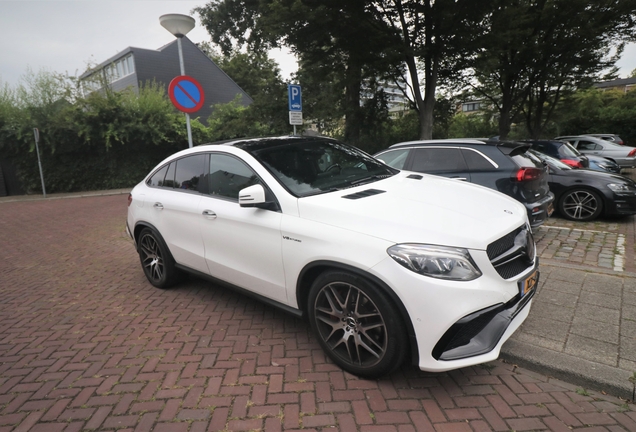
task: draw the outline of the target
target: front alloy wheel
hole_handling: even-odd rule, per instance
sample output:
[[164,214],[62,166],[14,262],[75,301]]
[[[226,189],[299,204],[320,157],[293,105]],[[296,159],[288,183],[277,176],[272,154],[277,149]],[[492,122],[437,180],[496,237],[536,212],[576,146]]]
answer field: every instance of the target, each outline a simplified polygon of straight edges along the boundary
[[370,377],[384,375],[401,365],[406,348],[405,333],[398,311],[378,288],[359,277],[345,273],[330,272],[318,278],[312,287],[310,295],[310,308],[309,313],[312,326],[327,354],[342,368],[357,375]]
[[598,217],[602,210],[602,203],[600,197],[596,193],[589,190],[581,189],[577,189],[566,193],[560,201],[560,213],[568,219],[579,221],[589,221]]
[[159,235],[149,228],[145,228],[140,234],[138,252],[143,270],[149,282],[154,286],[160,288],[167,288],[175,283],[178,276],[174,261],[169,253],[167,248]]

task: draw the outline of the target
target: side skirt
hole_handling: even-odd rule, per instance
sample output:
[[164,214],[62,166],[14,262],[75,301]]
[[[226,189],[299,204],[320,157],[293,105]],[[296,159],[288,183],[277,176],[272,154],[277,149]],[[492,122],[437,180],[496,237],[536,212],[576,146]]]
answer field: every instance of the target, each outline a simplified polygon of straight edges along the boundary
[[255,293],[222,280],[216,278],[212,276],[190,268],[177,263],[176,266],[178,269],[202,279],[207,280],[215,284],[255,299],[270,306],[274,307],[297,318],[303,319],[304,315],[303,311],[284,304]]

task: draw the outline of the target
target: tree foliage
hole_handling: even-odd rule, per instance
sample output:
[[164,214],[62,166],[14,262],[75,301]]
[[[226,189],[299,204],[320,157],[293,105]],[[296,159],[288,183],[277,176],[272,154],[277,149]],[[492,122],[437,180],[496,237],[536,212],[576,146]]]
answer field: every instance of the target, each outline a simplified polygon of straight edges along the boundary
[[[72,79],[54,74],[41,72],[37,74],[30,73],[16,89],[9,89],[6,85],[0,95],[0,153],[14,164],[26,193],[39,192],[41,188],[33,131],[37,126],[40,134],[39,146],[47,193],[129,187],[141,180],[153,166],[172,153],[187,147],[186,129],[184,116],[176,111],[160,86],[149,84],[143,87],[138,95],[132,92],[117,93],[109,91],[82,97]],[[193,137],[196,143],[206,142],[210,132],[197,121],[192,121]]]
[[[636,0],[613,0],[594,2],[583,0],[497,0],[485,23],[487,30],[480,38],[481,49],[472,63],[472,74],[470,78],[478,81],[475,91],[495,106],[499,114],[499,134],[503,139],[508,135],[513,121],[524,121],[531,137],[538,137],[549,121],[560,99],[577,88],[587,86],[600,78],[601,72],[611,67],[622,51],[623,43],[635,37]],[[612,47],[616,48],[613,55],[608,55]]]

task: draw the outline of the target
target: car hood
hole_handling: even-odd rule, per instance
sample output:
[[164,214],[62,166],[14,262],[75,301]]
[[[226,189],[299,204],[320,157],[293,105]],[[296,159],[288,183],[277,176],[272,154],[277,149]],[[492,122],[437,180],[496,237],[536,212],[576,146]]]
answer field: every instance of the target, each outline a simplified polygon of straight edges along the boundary
[[423,243],[485,250],[488,244],[527,222],[526,208],[517,201],[505,195],[487,188],[457,180],[405,171],[390,178],[348,189],[298,199],[300,217],[317,222],[372,236],[396,243]]

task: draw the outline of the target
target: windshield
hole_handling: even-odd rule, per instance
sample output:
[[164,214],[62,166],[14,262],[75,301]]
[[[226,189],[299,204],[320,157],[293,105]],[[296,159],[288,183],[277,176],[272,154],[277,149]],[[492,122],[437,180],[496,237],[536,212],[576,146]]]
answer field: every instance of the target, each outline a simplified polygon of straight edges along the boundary
[[568,142],[564,142],[563,146],[563,150],[564,156],[572,157],[573,156],[580,157],[581,153],[569,143]]
[[258,148],[246,149],[270,171],[287,190],[297,197],[303,197],[346,188],[376,181],[380,179],[389,177],[399,172],[385,165],[356,148],[331,140],[298,141],[289,140]]

